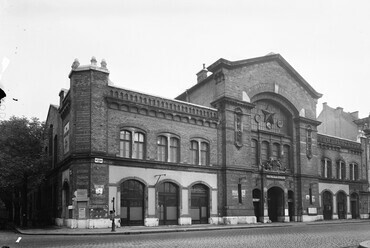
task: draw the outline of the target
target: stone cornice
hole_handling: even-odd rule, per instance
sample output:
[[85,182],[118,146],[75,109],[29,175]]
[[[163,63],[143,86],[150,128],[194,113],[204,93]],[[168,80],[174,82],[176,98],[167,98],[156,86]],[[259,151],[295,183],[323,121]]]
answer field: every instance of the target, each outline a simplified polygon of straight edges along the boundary
[[322,123],[319,121],[315,120],[300,116],[293,119],[295,120],[293,121],[297,122],[301,122],[315,126],[315,127],[320,125]]

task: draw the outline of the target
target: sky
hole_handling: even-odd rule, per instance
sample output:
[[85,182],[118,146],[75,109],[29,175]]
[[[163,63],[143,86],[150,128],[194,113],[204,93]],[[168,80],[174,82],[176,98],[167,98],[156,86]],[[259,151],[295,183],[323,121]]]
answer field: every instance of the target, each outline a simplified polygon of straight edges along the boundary
[[79,59],[81,65],[89,64],[93,55],[99,62],[105,58],[110,74],[110,79],[116,86],[173,99],[196,83],[196,73],[200,71],[204,62],[207,67],[220,58],[232,61],[264,56],[271,52],[281,54],[296,71],[317,91],[323,94],[317,105],[317,114],[321,111],[323,101],[332,107],[343,107],[346,112],[359,111],[360,117],[368,117],[370,110],[367,97],[370,87],[370,1],[366,0],[309,0],[305,1],[289,0],[228,0],[107,0],[103,1],[87,0],[65,0],[61,1],[41,0],[0,0],[0,83],[4,86],[7,96],[0,105],[0,121],[14,116],[36,117],[44,122],[50,104],[59,104],[59,93],[62,88],[69,88],[69,74],[74,58]]

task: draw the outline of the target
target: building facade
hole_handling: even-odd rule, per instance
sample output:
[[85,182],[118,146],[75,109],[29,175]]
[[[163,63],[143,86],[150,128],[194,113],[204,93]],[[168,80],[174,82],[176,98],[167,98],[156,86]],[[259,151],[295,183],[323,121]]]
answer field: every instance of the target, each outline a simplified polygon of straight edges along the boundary
[[314,90],[278,53],[262,57],[238,61],[219,60],[197,74],[198,83],[175,99],[167,99],[114,86],[109,79],[109,71],[104,60],[99,65],[93,56],[90,65],[82,65],[76,60],[69,75],[71,88],[61,90],[59,107],[51,105],[46,123],[49,131],[44,150],[48,153],[50,171],[46,185],[45,195],[50,201],[44,209],[51,221],[74,228],[95,228],[111,226],[111,215],[115,220],[116,225],[126,226],[135,225],[156,226],[160,225],[227,224],[266,222],[312,221],[324,219],[369,218],[368,139],[364,134],[357,140],[350,140],[318,133],[321,122],[316,119],[316,102],[322,95]]

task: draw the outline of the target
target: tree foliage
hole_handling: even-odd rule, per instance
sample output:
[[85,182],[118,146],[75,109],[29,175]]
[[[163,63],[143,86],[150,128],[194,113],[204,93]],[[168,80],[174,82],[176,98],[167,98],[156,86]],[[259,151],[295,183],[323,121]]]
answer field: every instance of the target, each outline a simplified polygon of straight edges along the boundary
[[27,119],[26,117],[13,117],[8,120],[4,120],[0,122],[0,187],[2,190],[21,186],[25,175],[29,178],[30,187],[37,185],[43,178],[44,171],[43,168],[43,137],[45,128],[43,123],[36,118]]

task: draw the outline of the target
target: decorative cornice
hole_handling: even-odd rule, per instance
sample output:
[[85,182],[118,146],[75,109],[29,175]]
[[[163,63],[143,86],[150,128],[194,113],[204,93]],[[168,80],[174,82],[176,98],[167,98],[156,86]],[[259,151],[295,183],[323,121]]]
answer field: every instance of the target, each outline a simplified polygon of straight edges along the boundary
[[301,122],[315,126],[315,127],[320,125],[322,123],[319,121],[315,120],[300,116],[293,119],[295,120],[293,121],[297,122]]
[[128,90],[110,87],[108,92],[105,95],[105,99],[108,104],[108,108],[145,115],[158,118],[162,118],[170,120],[216,128],[218,123],[218,111],[215,109],[180,101],[167,99]]
[[321,147],[325,149],[332,149],[336,150],[343,149],[347,149],[356,153],[362,153],[362,148],[361,143],[356,142],[342,139],[321,134],[317,134],[317,138],[318,144]]

